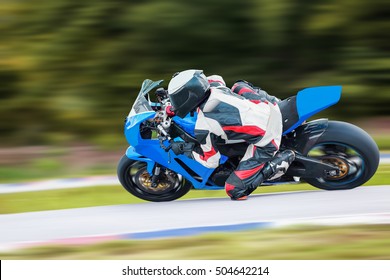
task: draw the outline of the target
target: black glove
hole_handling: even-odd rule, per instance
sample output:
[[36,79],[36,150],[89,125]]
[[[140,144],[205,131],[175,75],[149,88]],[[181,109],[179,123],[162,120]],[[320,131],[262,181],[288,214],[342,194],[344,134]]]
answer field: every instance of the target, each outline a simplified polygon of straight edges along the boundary
[[192,157],[192,152],[194,148],[195,144],[194,143],[178,142],[174,142],[172,143],[171,144],[171,148],[173,152],[177,155],[184,154],[190,157]]

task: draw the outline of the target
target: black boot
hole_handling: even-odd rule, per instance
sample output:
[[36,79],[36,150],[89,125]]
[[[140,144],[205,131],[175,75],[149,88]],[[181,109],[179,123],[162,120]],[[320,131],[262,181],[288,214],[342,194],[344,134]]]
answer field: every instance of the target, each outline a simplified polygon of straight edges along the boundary
[[291,150],[284,150],[284,151],[277,153],[274,158],[267,163],[264,167],[261,172],[262,172],[264,177],[263,179],[264,181],[270,179],[271,179],[279,177],[285,173],[290,165],[295,159],[295,153]]

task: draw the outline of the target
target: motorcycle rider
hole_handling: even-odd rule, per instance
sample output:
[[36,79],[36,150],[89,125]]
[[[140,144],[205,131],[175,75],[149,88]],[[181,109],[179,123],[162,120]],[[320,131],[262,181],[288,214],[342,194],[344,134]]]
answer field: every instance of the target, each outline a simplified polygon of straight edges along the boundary
[[168,85],[168,94],[175,114],[183,119],[189,112],[197,111],[198,115],[195,126],[195,135],[200,144],[201,151],[197,150],[192,152],[193,158],[208,168],[215,168],[219,165],[219,161],[221,156],[216,143],[217,138],[221,138],[227,142],[238,140],[245,141],[248,145],[246,152],[235,171],[230,174],[225,184],[225,190],[232,200],[245,200],[263,181],[279,177],[286,172],[288,167],[295,158],[295,153],[289,149],[278,153],[282,134],[282,119],[280,110],[277,104],[280,100],[274,97],[244,81],[237,81],[231,89],[227,88],[223,78],[217,75],[206,77],[201,70],[187,70],[175,74]]

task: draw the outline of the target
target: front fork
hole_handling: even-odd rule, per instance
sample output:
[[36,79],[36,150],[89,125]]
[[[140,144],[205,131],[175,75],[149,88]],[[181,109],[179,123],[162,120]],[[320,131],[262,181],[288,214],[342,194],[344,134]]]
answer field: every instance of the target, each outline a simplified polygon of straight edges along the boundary
[[161,168],[159,164],[156,164],[153,169],[153,174],[151,178],[152,187],[155,188],[158,186],[160,173],[161,172]]

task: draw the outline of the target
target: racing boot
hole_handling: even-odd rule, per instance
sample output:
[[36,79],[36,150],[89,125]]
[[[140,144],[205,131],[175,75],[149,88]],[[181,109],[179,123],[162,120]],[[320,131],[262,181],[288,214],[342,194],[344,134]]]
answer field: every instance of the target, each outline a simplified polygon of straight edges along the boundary
[[285,150],[277,153],[274,158],[267,163],[261,171],[263,175],[262,182],[261,182],[256,186],[260,185],[263,181],[268,180],[272,180],[277,178],[281,176],[286,173],[287,170],[290,165],[295,159],[295,155],[294,151],[290,150]]
[[283,175],[287,170],[290,165],[295,159],[295,155],[294,151],[290,150],[284,150],[286,151],[279,152],[268,162],[264,166],[259,175],[252,183],[249,187],[247,193],[249,194],[252,192],[266,180],[272,180],[277,178]]

